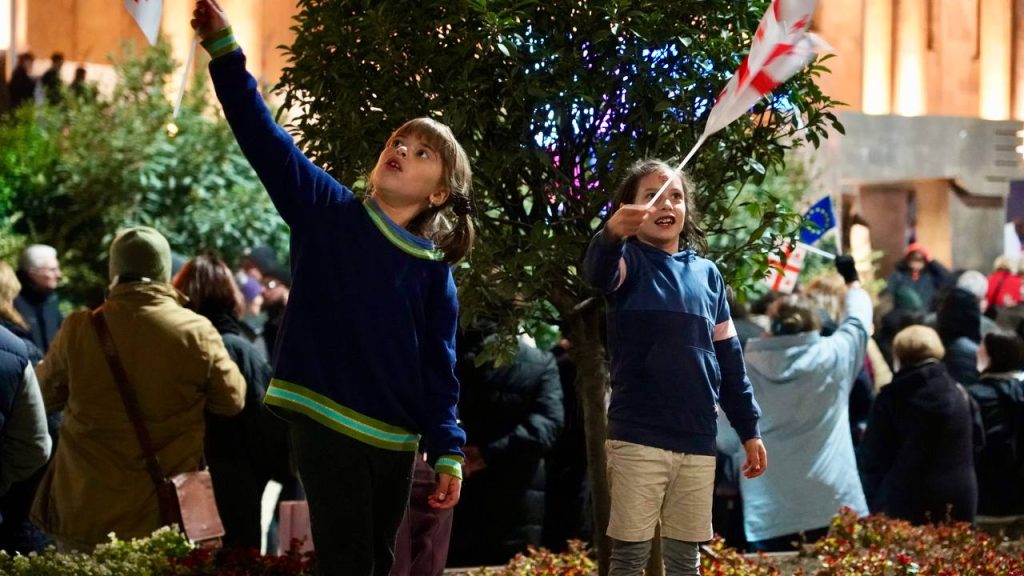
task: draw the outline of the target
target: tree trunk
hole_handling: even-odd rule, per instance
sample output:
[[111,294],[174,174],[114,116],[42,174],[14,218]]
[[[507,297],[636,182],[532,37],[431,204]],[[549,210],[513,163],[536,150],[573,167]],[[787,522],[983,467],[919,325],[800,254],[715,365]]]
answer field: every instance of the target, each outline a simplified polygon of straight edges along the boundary
[[568,336],[571,343],[569,351],[577,367],[575,386],[583,409],[588,465],[591,484],[594,520],[594,537],[600,576],[607,576],[610,553],[610,541],[606,535],[610,510],[610,497],[604,444],[607,434],[607,410],[606,401],[609,377],[606,365],[606,357],[600,326],[603,306],[585,306],[568,318],[570,330]]

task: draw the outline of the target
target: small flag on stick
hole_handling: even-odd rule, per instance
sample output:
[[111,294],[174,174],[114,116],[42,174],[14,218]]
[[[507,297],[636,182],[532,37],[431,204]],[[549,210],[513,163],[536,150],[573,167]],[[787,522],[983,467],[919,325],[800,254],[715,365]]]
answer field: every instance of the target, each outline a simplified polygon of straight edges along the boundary
[[826,196],[813,205],[804,215],[804,226],[800,232],[800,241],[809,245],[813,244],[820,239],[829,231],[836,226],[836,220],[832,200],[830,196]]
[[124,6],[132,16],[151,45],[156,45],[158,38],[163,8],[163,0],[124,0]]

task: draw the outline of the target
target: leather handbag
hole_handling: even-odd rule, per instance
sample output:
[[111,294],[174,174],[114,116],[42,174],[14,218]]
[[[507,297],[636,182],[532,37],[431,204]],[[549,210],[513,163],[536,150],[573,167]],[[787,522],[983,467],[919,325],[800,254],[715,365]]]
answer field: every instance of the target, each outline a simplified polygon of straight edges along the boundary
[[90,314],[114,380],[145,457],[147,471],[156,488],[161,519],[164,525],[177,525],[190,541],[200,548],[219,548],[225,532],[216,504],[211,476],[203,464],[199,470],[179,474],[169,478],[164,474],[141,414],[137,398],[118,355],[105,320],[101,306]]

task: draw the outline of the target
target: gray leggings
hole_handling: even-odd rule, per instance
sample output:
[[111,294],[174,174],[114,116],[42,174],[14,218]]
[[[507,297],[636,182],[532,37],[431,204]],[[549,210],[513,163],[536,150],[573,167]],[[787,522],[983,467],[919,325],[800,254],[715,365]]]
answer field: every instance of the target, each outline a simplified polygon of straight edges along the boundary
[[[651,541],[629,542],[613,539],[609,576],[640,576],[647,563],[650,553]],[[699,548],[697,543],[680,541],[668,538],[662,538],[663,553],[666,570],[666,576],[695,576],[700,574]]]

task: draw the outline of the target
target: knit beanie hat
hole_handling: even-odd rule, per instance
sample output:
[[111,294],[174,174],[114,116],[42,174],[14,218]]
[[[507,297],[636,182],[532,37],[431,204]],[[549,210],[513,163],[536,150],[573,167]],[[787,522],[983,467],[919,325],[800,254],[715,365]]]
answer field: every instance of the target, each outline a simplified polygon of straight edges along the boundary
[[122,230],[116,236],[110,245],[109,272],[110,280],[114,285],[120,281],[138,281],[142,279],[165,283],[170,282],[171,266],[171,252],[167,239],[159,232],[151,227],[139,226]]

